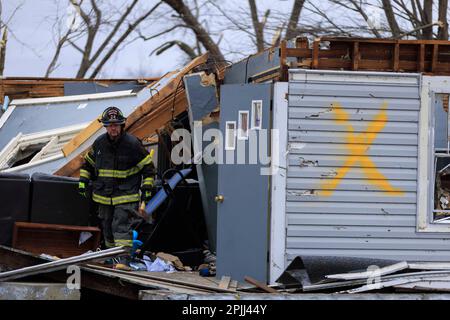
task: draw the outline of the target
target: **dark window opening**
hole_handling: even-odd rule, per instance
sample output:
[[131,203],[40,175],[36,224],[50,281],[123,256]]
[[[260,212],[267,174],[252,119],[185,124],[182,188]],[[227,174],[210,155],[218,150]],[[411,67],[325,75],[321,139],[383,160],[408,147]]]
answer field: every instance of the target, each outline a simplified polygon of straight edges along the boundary
[[38,154],[47,143],[40,143],[42,144],[38,144],[27,146],[26,148],[22,150],[20,149],[8,162],[8,167],[13,168],[11,167],[16,167],[30,162],[36,154]]
[[450,223],[450,167],[449,128],[448,105],[448,95],[438,94],[434,102],[435,109],[434,110],[434,190],[433,194],[434,198],[433,205],[433,222],[439,222]]

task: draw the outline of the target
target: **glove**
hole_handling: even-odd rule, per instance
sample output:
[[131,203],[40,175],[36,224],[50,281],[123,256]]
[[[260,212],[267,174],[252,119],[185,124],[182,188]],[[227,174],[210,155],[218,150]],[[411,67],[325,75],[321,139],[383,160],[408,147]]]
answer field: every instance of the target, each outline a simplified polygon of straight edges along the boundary
[[147,204],[150,201],[152,193],[150,190],[142,190],[141,193],[141,202],[143,202]]
[[82,196],[86,198],[87,198],[86,187],[85,182],[80,181],[78,187],[78,193]]

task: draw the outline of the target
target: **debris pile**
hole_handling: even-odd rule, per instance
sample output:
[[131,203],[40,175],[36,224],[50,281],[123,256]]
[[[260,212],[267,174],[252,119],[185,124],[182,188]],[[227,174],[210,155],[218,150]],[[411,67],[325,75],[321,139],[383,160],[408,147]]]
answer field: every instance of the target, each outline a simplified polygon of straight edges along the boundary
[[[311,257],[303,259],[297,256],[278,281],[284,282],[284,288],[288,288],[291,293],[328,293],[345,294],[368,293],[392,293],[407,292],[411,293],[418,292],[424,293],[439,292],[450,292],[450,263],[444,262],[416,262],[381,260],[354,258],[342,258],[334,265],[325,266],[312,270],[312,266],[317,267],[320,263],[321,257],[317,257],[317,261],[311,262]],[[323,273],[331,270],[347,270],[342,273]],[[367,267],[360,269],[363,264]],[[355,267],[359,269],[348,270]]]
[[450,165],[447,165],[440,170],[436,170],[435,183],[435,201],[434,208],[436,211],[434,215],[435,221],[436,222],[447,220],[448,217],[450,217],[450,200]]

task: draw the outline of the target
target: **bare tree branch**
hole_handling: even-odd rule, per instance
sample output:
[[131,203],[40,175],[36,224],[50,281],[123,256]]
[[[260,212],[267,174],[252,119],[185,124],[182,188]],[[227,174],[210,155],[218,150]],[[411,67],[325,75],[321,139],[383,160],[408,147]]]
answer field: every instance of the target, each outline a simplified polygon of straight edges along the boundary
[[[433,21],[433,0],[424,0],[424,13],[423,24],[426,25],[430,25]],[[423,29],[423,35],[425,39],[432,39],[433,37],[433,30],[432,26],[430,26]]]
[[288,39],[294,38],[297,34],[297,26],[300,16],[302,10],[305,2],[305,0],[295,0],[294,3],[289,20],[286,32],[285,38]]
[[257,9],[256,5],[255,0],[248,0],[249,2],[251,16],[256,38],[257,51],[263,51],[264,49],[264,33],[263,24],[259,21]]
[[7,39],[8,29],[6,25],[4,28],[3,26],[3,31],[2,38],[0,46],[0,75],[2,78],[4,74],[5,64],[6,55],[7,43]]
[[[139,0],[133,0],[133,2],[127,8],[123,14],[119,19],[112,30],[99,47],[96,51],[95,53],[90,60],[90,64],[92,65],[97,59],[111,41],[115,35],[122,25],[125,20],[136,5],[137,4]],[[99,11],[98,7],[95,12]]]
[[399,36],[399,38],[401,38],[408,35],[416,32],[417,31],[428,28],[431,28],[436,25],[440,25],[441,24],[440,22],[436,22],[427,25],[421,26],[415,29],[408,32],[404,33]]
[[175,29],[183,27],[183,28],[187,28],[187,26],[182,24],[178,24],[168,29],[151,36],[147,37],[143,35],[142,34],[139,30],[138,32],[139,38],[140,38],[145,41],[148,41],[159,37],[170,32],[174,31]]
[[91,0],[91,5],[95,5],[94,9],[95,17],[95,23],[93,24],[88,14],[84,12],[81,7],[81,3],[77,3],[76,0],[70,0],[70,1],[82,18],[86,25],[87,29],[87,37],[83,52],[82,60],[77,73],[76,78],[83,78],[88,70],[90,66],[89,62],[91,53],[96,35],[100,26],[101,18],[101,12],[95,4],[95,0]]
[[[224,10],[214,2],[210,0],[207,1],[210,3],[218,9],[222,15],[234,25],[239,30],[251,36],[252,40],[253,39],[255,38],[255,34],[248,29],[250,29],[248,25],[243,25],[233,18]],[[256,44],[256,39],[254,43]],[[267,42],[266,45],[269,45]]]
[[129,25],[127,29],[122,35],[114,44],[96,67],[90,76],[90,78],[95,78],[105,64],[117,49],[123,42],[136,28],[139,24],[150,16],[162,3],[163,2],[159,2],[154,6],[146,13],[139,18],[133,23]]
[[191,60],[197,57],[197,55],[195,51],[189,45],[184,42],[176,40],[175,40],[163,44],[157,48],[153,50],[150,54],[151,55],[155,53],[157,54],[155,55],[159,55],[161,54],[175,45],[179,47]]
[[400,34],[400,29],[397,22],[392,5],[391,0],[382,0],[383,8],[389,25],[392,33],[392,36],[395,38],[399,36]]
[[66,41],[74,48],[82,54],[84,53],[82,49],[71,40],[69,39]]
[[437,38],[441,40],[448,40],[449,36],[448,25],[448,21],[447,17],[448,11],[448,0],[439,0],[438,12],[439,20],[441,23],[438,30],[438,34]]
[[314,4],[312,2],[308,3],[314,8],[314,10],[310,9],[309,8],[305,6],[305,9],[310,11],[318,15],[323,18],[335,28],[339,32],[344,36],[348,36],[350,37],[353,35],[352,34],[343,28],[339,26],[322,10]]
[[64,36],[60,39],[59,40],[53,57],[49,65],[46,70],[45,77],[49,77],[52,72],[56,70],[57,62],[59,58],[62,49],[67,40],[71,33],[72,32],[70,28],[69,29]]
[[209,52],[212,58],[222,61],[225,59],[220,49],[208,33],[202,26],[182,0],[162,0],[167,4],[176,12],[178,13],[180,17],[189,28],[193,31],[197,38],[202,44]]

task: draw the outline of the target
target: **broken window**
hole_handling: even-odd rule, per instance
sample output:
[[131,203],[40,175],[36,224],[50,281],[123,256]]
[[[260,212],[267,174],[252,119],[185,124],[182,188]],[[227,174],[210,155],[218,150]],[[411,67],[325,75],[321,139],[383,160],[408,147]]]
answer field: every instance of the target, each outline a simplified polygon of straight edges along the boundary
[[438,223],[450,223],[450,167],[449,122],[450,120],[448,114],[449,98],[449,94],[437,94],[434,103],[435,108],[434,113],[434,176],[433,209],[433,222]]
[[10,168],[22,165],[27,163],[31,161],[42,149],[47,143],[39,143],[37,144],[29,145],[24,147],[23,149],[19,148],[19,149],[13,157],[11,157],[7,163],[7,167],[11,167]]
[[9,142],[0,152],[0,171],[8,170],[14,168],[23,168],[23,166],[32,165],[54,160],[63,157],[62,148],[68,142],[80,131],[87,126],[87,124],[83,124],[54,130],[24,135],[20,133]]

